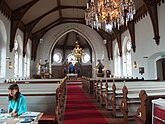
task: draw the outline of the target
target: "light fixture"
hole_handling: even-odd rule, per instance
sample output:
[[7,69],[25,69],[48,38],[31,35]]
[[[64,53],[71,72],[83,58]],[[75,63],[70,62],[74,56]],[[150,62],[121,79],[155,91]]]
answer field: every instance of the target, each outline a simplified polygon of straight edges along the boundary
[[104,27],[105,31],[112,31],[112,28],[118,28],[118,30],[121,25],[127,25],[127,22],[133,20],[133,17],[135,13],[135,6],[133,0],[98,0],[97,3],[97,7],[95,4],[94,0],[90,0],[92,1],[89,3],[87,3],[87,8],[85,14],[86,25],[90,25],[93,28],[100,29],[98,28]]
[[13,68],[12,62],[10,61],[10,57],[6,57],[6,61],[8,62],[8,68],[11,69]]
[[12,62],[10,61],[8,66],[10,70],[11,69],[13,68]]
[[135,68],[139,67],[138,66],[136,61],[134,61],[133,66]]
[[78,41],[76,41],[76,45],[72,51],[72,55],[73,55],[76,61],[81,61],[81,56],[82,58],[83,52],[84,52],[82,48],[80,48],[80,44],[79,46]]
[[78,61],[73,58],[71,58],[70,62],[74,65],[78,62]]
[[91,2],[89,3],[87,3],[87,8],[85,14],[86,25],[90,25],[93,29],[94,25],[94,24],[96,21],[95,22],[96,17],[94,17],[98,14],[96,14],[97,12],[96,7],[94,1],[95,0],[91,0]]

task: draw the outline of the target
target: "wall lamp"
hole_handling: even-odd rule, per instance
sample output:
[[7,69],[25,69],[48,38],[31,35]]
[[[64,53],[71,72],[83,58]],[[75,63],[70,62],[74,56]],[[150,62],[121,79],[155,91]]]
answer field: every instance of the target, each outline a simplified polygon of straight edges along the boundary
[[136,68],[138,67],[137,62],[135,60],[133,63],[133,67]]
[[8,68],[11,69],[13,68],[12,62],[8,60],[10,60],[10,57],[6,57],[6,60],[9,61],[8,64]]

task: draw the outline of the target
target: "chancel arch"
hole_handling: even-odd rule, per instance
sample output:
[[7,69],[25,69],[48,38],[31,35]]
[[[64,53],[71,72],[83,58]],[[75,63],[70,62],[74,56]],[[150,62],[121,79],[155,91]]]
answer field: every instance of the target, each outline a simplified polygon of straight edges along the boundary
[[[94,68],[97,64],[97,60],[98,60],[102,57],[102,53],[97,49],[100,49],[104,51],[104,60],[103,65],[104,63],[106,67],[109,68],[108,64],[105,63],[109,61],[109,59],[108,61],[106,46],[102,43],[103,39],[101,37],[97,32],[93,30],[89,27],[85,25],[77,23],[67,23],[56,26],[49,31],[43,36],[43,43],[41,44],[39,44],[37,51],[37,61],[41,60],[44,61],[46,59],[50,61],[51,61],[51,54],[54,47],[58,41],[61,37],[69,32],[74,31],[78,33],[79,34],[84,37],[89,44],[92,49],[92,68]],[[94,69],[91,70],[94,71]]]

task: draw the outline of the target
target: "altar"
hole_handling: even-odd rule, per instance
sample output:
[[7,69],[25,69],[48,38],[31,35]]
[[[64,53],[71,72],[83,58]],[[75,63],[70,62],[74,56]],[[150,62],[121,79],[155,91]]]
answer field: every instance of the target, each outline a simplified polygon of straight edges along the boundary
[[77,80],[77,78],[78,74],[74,73],[69,73],[71,74],[67,74],[67,75],[68,80],[72,80],[71,79]]

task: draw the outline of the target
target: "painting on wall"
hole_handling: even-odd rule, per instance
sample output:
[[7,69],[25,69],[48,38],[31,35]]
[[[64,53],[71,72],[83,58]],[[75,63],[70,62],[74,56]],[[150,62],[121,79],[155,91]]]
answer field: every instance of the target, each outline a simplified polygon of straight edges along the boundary
[[144,67],[139,67],[139,72],[142,76],[144,73]]

